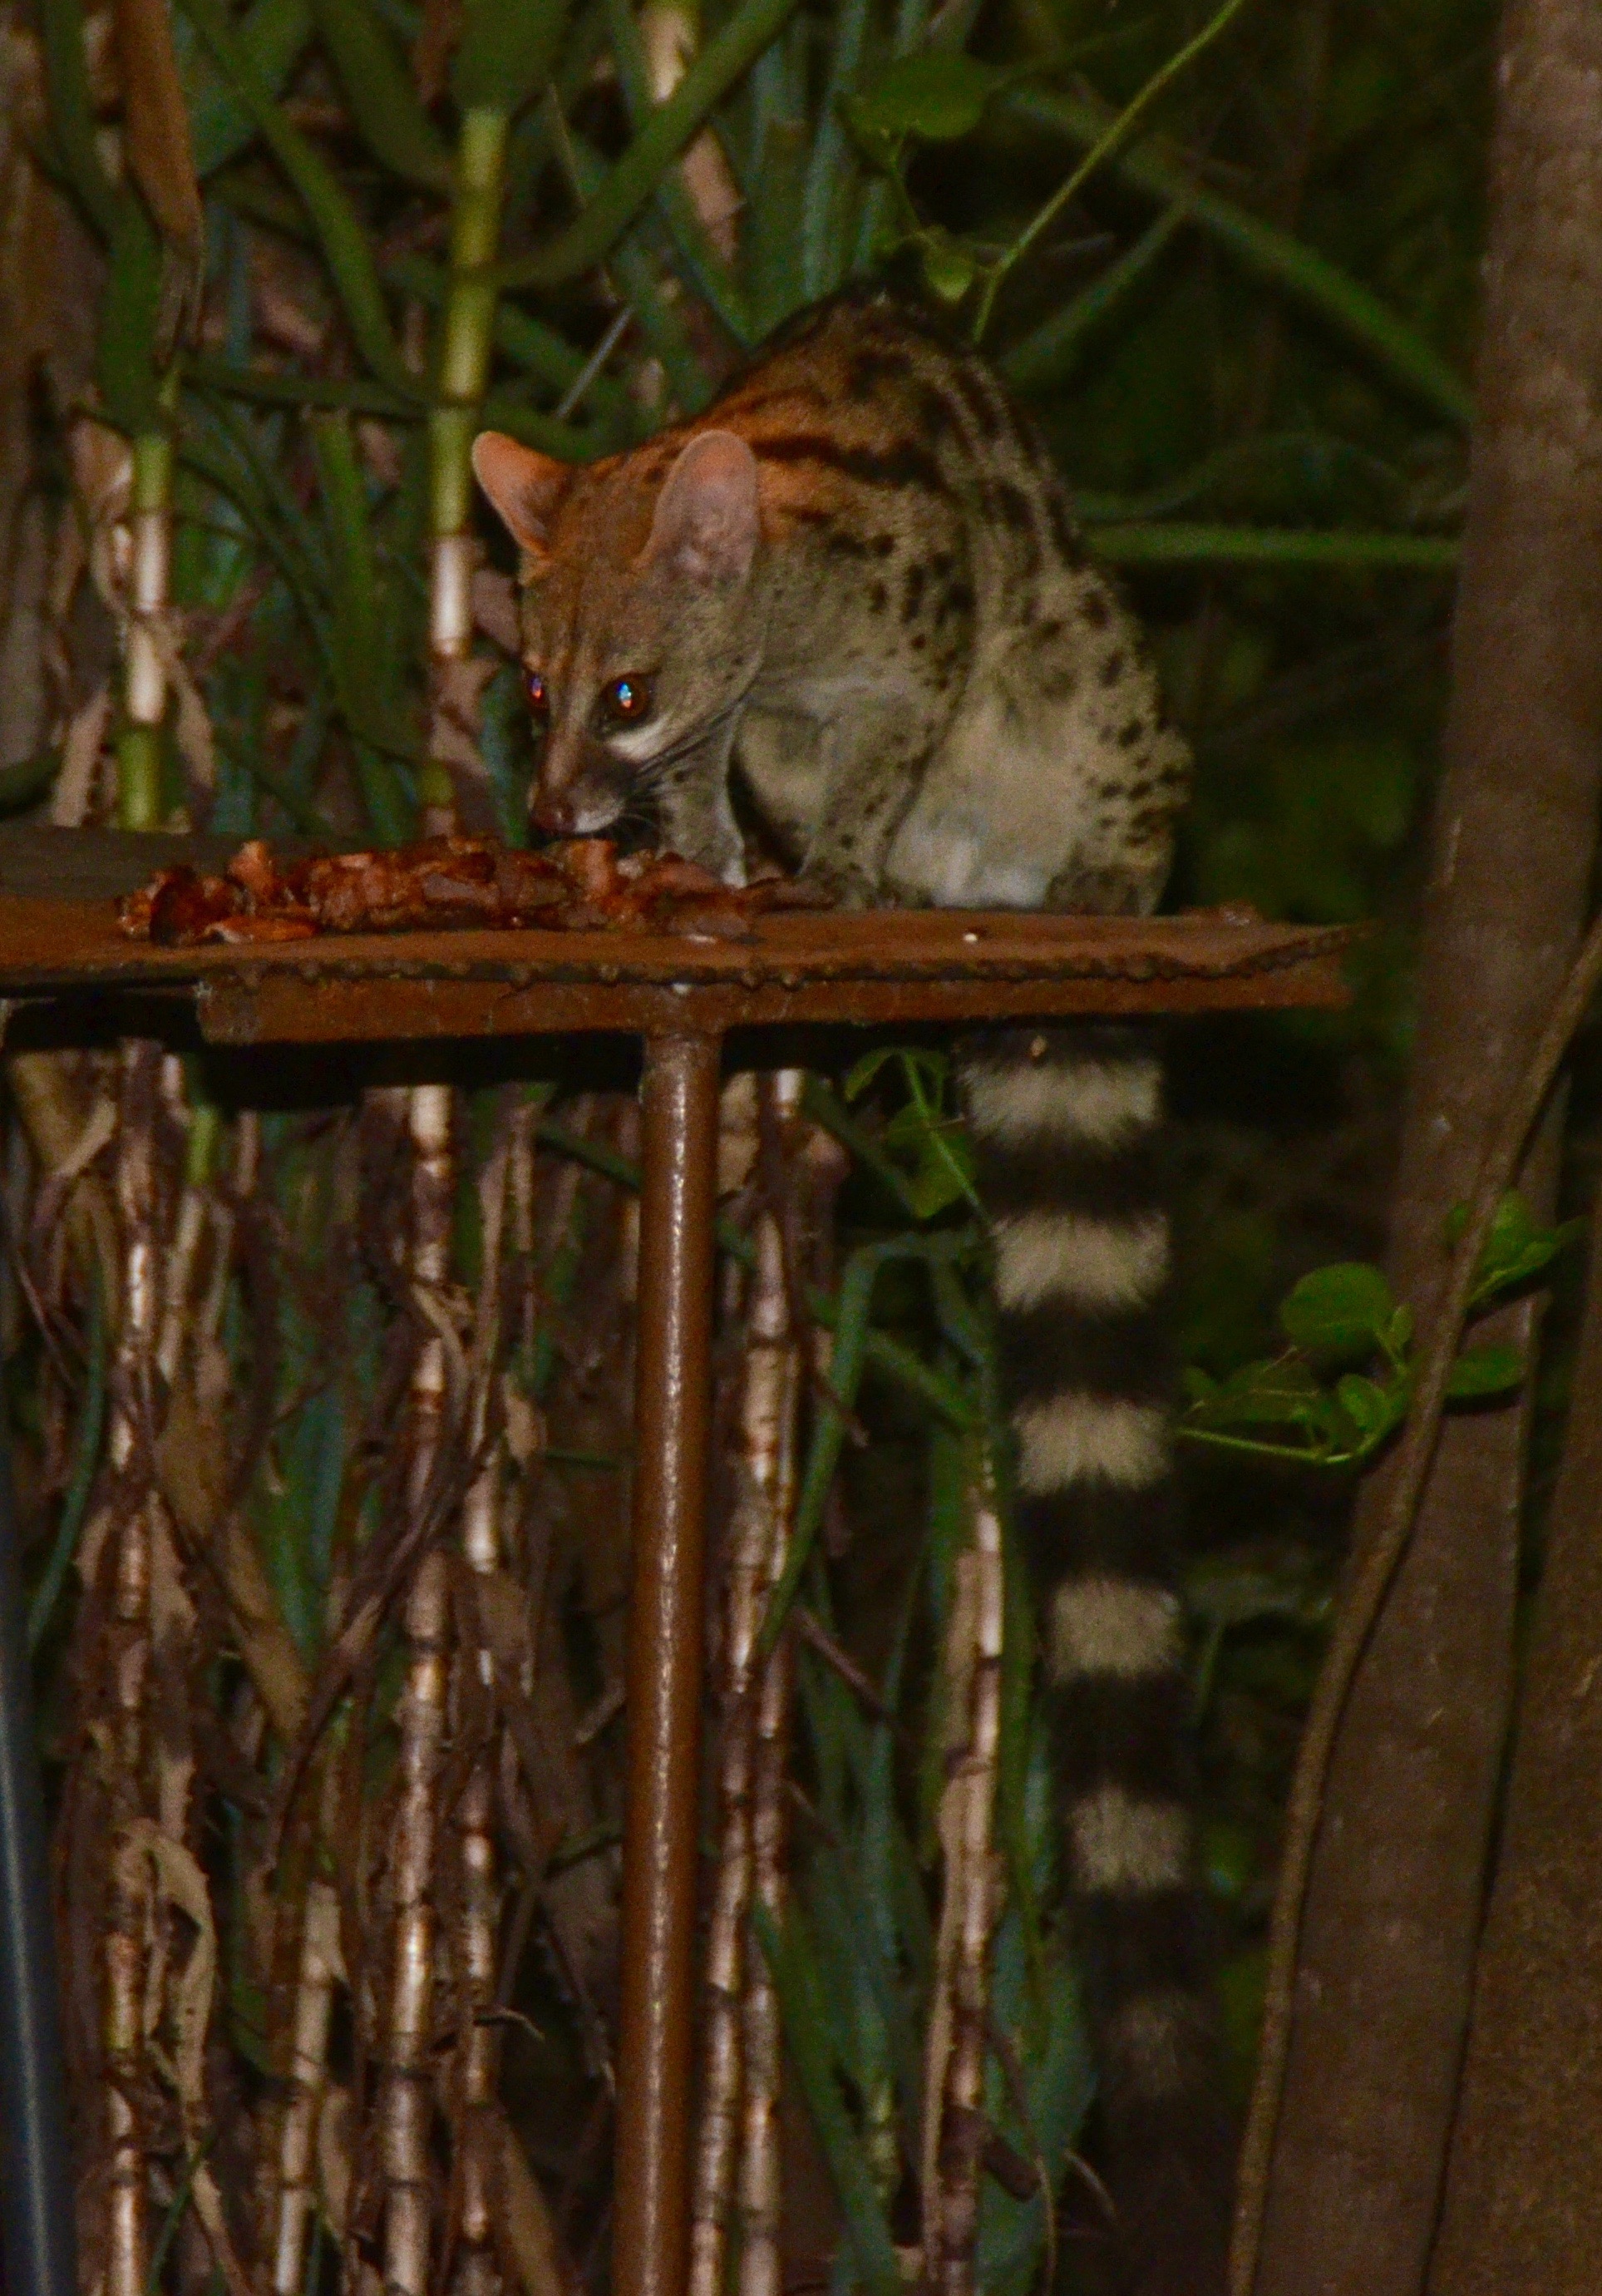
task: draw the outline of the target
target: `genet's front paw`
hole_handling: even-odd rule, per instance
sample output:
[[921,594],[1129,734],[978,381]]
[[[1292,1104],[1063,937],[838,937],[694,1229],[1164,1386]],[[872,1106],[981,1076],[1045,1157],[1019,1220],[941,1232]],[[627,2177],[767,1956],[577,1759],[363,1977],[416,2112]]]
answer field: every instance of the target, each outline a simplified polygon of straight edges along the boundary
[[810,863],[799,872],[797,882],[832,908],[854,911],[896,906],[892,896],[862,873],[830,865]]

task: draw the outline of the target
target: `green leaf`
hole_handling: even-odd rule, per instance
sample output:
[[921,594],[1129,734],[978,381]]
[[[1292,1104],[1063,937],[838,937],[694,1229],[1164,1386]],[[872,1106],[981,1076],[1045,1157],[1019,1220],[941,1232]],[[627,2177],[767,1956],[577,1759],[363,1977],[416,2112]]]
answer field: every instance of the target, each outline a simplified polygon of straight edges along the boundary
[[132,434],[167,429],[168,421],[161,406],[154,352],[161,295],[161,248],[143,204],[128,188],[117,193],[108,273],[96,348],[96,377],[105,406],[114,422]]
[[[1151,138],[1117,155],[1112,165],[1127,184],[1165,206],[1181,202],[1199,227],[1251,271],[1338,329],[1425,403],[1455,426],[1467,428],[1475,408],[1472,390],[1426,338],[1397,316],[1367,286],[1290,234],[1198,184],[1194,162],[1179,154],[1170,159],[1158,140]],[[1026,126],[1061,135],[1080,147],[1098,144],[1117,115],[1100,99],[1020,88],[1009,94],[1009,108]]]
[[830,2024],[815,1953],[798,1906],[792,1903],[782,1935],[759,1899],[752,1904],[752,1923],[774,1980],[785,2033],[803,2094],[836,2189],[861,2281],[877,2296],[900,2296],[901,2282],[895,2252],[882,2205],[868,2171],[860,2134],[846,2111],[826,2037]]
[[568,0],[468,0],[462,39],[453,66],[452,89],[462,109],[498,109],[511,114],[532,99],[545,84],[561,43],[568,17]]
[[[440,193],[449,190],[452,176],[450,153],[419,98],[410,70],[391,33],[365,0],[315,0],[318,33],[333,62],[357,130],[375,157],[402,181]],[[522,11],[511,7],[503,12],[509,17],[520,16]]]
[[[1529,1279],[1584,1233],[1584,1220],[1573,1220],[1554,1226],[1540,1226],[1519,1192],[1510,1191],[1500,1199],[1475,1271],[1473,1301],[1476,1305]],[[1467,1222],[1468,1204],[1460,1201],[1448,1215],[1444,1226],[1447,1242],[1455,1244],[1464,1234]]]
[[1448,1396],[1456,1400],[1505,1393],[1519,1386],[1524,1375],[1524,1352],[1516,1345],[1500,1341],[1485,1343],[1464,1349],[1453,1363],[1447,1387]]
[[[257,133],[254,119],[223,81],[213,63],[196,54],[191,72],[191,119],[196,172],[203,179],[241,152]],[[312,34],[310,0],[256,0],[234,25],[241,45],[252,60],[268,94],[279,94]]]
[[86,63],[84,16],[78,0],[41,0],[39,17],[44,68],[52,141],[74,194],[103,238],[111,239],[115,229],[118,193],[102,163]]
[[259,66],[244,45],[220,0],[182,0],[182,4],[222,75],[238,96],[310,215],[358,348],[374,373],[406,400],[420,397],[417,382],[402,360],[390,329],[368,236],[331,168],[274,98]]
[[544,246],[527,256],[509,260],[499,267],[500,284],[552,286],[578,276],[605,257],[653,194],[663,174],[690,144],[725,94],[783,29],[798,0],[745,0],[701,50],[666,102],[657,107],[581,215]]
[[1263,1424],[1300,1425],[1317,1436],[1328,1436],[1333,1431],[1334,1407],[1323,1389],[1300,1357],[1286,1357],[1244,1365],[1208,1394],[1193,1398],[1189,1416],[1197,1423],[1207,1426]]
[[894,62],[866,92],[846,101],[846,109],[852,126],[860,134],[899,139],[910,135],[929,141],[954,141],[973,132],[994,93],[1011,77],[1005,70],[952,50],[928,50]]
[[853,1103],[863,1094],[888,1063],[898,1061],[903,1056],[901,1048],[890,1046],[878,1047],[863,1055],[851,1068],[842,1084],[842,1093],[847,1103]]
[[1346,1374],[1337,1381],[1335,1392],[1338,1404],[1359,1431],[1366,1448],[1371,1448],[1397,1425],[1406,1414],[1407,1384],[1399,1378],[1385,1385],[1358,1374]]
[[919,250],[926,281],[932,293],[942,302],[953,305],[961,301],[977,276],[978,266],[973,252],[963,242],[943,231],[930,230],[921,235]]
[[1295,1285],[1280,1308],[1279,1320],[1288,1337],[1300,1347],[1350,1355],[1382,1344],[1393,1324],[1397,1307],[1382,1271],[1366,1263],[1338,1263],[1310,1273]]

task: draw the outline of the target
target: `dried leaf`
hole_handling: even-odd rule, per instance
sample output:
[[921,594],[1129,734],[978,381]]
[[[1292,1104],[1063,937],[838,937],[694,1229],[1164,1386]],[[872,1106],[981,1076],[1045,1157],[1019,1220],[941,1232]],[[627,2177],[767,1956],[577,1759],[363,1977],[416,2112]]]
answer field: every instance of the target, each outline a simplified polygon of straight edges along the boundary
[[172,1390],[166,1424],[157,1447],[157,1466],[162,1489],[189,1544],[211,1562],[222,1585],[244,1663],[276,1730],[286,1743],[294,1743],[304,1723],[309,1699],[309,1684],[304,1663],[279,1610],[275,1595],[248,1525],[226,1505],[229,1448],[223,1423],[201,1412],[188,1382],[180,1380]]
[[126,148],[129,169],[156,226],[163,245],[162,279],[158,322],[157,363],[165,366],[177,339],[198,322],[204,284],[204,225],[194,166],[188,111],[176,60],[168,0],[112,0],[123,87]]

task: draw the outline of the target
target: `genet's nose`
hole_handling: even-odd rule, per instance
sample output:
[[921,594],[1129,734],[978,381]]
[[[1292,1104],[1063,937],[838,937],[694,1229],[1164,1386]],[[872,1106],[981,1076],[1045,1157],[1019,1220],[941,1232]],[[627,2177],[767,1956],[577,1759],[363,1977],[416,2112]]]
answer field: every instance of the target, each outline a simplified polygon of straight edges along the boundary
[[565,792],[547,791],[536,785],[531,794],[529,810],[531,822],[541,832],[552,836],[571,835],[576,826],[576,814],[571,796]]

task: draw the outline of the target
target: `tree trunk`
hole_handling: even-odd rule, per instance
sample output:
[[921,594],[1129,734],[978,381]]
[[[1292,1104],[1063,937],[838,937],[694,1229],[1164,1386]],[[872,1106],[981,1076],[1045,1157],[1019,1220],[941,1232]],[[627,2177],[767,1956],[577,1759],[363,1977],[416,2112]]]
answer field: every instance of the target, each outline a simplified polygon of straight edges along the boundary
[[[1453,635],[1454,676],[1421,955],[1421,1009],[1394,1213],[1392,1276],[1426,1323],[1444,1271],[1443,1222],[1470,1185],[1484,1142],[1569,962],[1588,906],[1602,752],[1602,430],[1594,396],[1602,370],[1602,148],[1595,99],[1602,79],[1602,16],[1591,0],[1511,0],[1502,27],[1484,317],[1463,562]],[[1448,1422],[1405,1562],[1353,1687],[1336,1749],[1306,1905],[1289,2068],[1275,2152],[1256,2296],[1412,2296],[1422,2286],[1435,2220],[1481,1916],[1487,1842],[1510,1692],[1513,1604],[1526,1407],[1524,1403]],[[1550,1199],[1557,1127],[1549,1124],[1521,1182],[1538,1207]],[[1359,1505],[1360,1545],[1385,1507],[1383,1473]],[[1529,1338],[1528,1308],[1499,1320]]]
[[1525,1679],[1501,1855],[1479,1968],[1459,2116],[1452,2144],[1443,2215],[1428,2287],[1438,2296],[1590,2296],[1602,2237],[1602,1222],[1594,1226],[1585,1322]]

